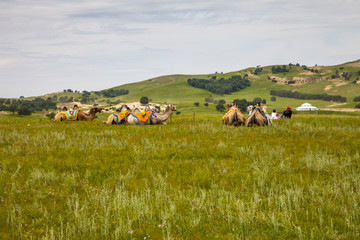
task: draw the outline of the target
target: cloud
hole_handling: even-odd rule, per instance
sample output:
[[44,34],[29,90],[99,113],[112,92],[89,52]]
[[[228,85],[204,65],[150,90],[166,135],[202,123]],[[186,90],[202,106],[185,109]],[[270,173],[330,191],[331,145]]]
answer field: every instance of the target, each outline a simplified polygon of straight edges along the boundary
[[251,66],[295,62],[300,62],[308,65],[315,64],[330,65],[352,60],[360,54],[360,50],[357,46],[360,39],[360,13],[360,2],[353,0],[288,1],[284,0],[190,0],[124,0],[120,1],[110,0],[103,1],[67,0],[61,1],[49,0],[47,1],[0,1],[0,82],[6,84],[6,89],[0,88],[0,97],[43,94],[69,88],[83,90],[98,90],[130,82],[139,81],[162,75],[174,73],[203,73],[219,71],[232,71]]

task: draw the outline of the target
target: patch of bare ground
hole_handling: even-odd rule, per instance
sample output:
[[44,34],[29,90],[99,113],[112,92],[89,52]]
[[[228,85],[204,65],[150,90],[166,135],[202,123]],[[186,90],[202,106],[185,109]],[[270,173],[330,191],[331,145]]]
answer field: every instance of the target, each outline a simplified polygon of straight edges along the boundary
[[0,111],[0,115],[8,115],[9,113],[5,111]]
[[329,91],[332,87],[332,85],[327,85],[324,89],[324,91]]
[[248,74],[249,78],[254,79],[259,79],[260,77],[256,75],[252,74]]
[[350,112],[360,112],[360,109],[356,108],[320,108],[320,110],[331,111],[335,111]]
[[347,103],[333,103],[329,105],[326,107],[340,106],[345,104]]
[[272,80],[275,80],[277,84],[283,85],[288,84],[288,81],[290,81],[286,78],[282,78],[275,76],[270,76],[271,81]]
[[304,72],[300,73],[300,75],[315,75],[316,73],[309,71]]
[[360,60],[357,60],[357,61],[345,64],[344,66],[351,67],[360,67]]
[[343,85],[347,85],[349,83],[347,82],[341,82],[343,81],[336,83],[336,85],[334,86],[338,87]]

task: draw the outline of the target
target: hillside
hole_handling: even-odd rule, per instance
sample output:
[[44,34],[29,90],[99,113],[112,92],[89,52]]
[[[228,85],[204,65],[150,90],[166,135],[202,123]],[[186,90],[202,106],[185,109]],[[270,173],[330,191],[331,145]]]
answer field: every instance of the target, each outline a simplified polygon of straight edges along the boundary
[[[207,107],[204,107],[205,98],[211,97],[215,100],[223,99],[227,101],[231,101],[235,99],[246,99],[251,102],[254,98],[259,98],[266,99],[266,105],[271,108],[283,108],[287,106],[297,107],[305,102],[309,102],[318,107],[323,108],[354,108],[358,103],[353,101],[354,97],[360,96],[360,60],[355,61],[333,66],[313,66],[311,67],[298,64],[277,65],[261,67],[260,66],[227,73],[218,73],[202,75],[171,75],[154,78],[139,82],[122,85],[101,91],[120,90],[128,90],[129,94],[109,98],[96,92],[91,92],[87,95],[88,100],[87,104],[98,104],[104,106],[108,106],[118,104],[121,102],[138,102],[141,97],[146,96],[153,102],[163,104],[176,104],[181,110],[190,111],[196,110],[206,112],[210,110],[215,111],[211,104]],[[212,79],[229,78],[236,75],[248,75],[251,86],[236,92],[229,94],[220,95],[212,93],[206,90],[190,86],[186,81],[191,78]],[[319,100],[305,100],[288,98],[276,97],[276,101],[270,101],[271,97],[270,90],[280,90],[297,91],[301,93],[312,94],[319,94],[340,95],[348,99],[345,103],[332,102]],[[44,95],[43,98],[56,98],[58,103],[64,102],[64,97],[71,98],[75,101],[80,101],[83,97],[83,93],[63,92]],[[200,107],[194,108],[194,102],[200,103]]]
[[[269,106],[279,107],[287,105],[297,106],[304,102],[303,100],[284,98],[277,97],[276,102],[270,102],[270,90],[287,90],[313,94],[325,93],[331,95],[340,95],[347,98],[347,103],[337,103],[318,100],[308,100],[320,107],[353,107],[357,104],[353,102],[353,98],[360,95],[360,60],[356,61],[334,66],[316,66],[310,67],[291,65],[293,66],[285,65],[289,72],[277,73],[272,72],[273,67],[282,67],[282,65],[278,65],[262,67],[262,71],[257,75],[253,75],[257,67],[227,73],[223,74],[219,73],[206,75],[175,75],[159,77],[136,83],[121,85],[113,89],[125,89],[129,90],[129,94],[117,98],[127,102],[138,101],[142,96],[146,96],[155,102],[181,104],[192,104],[195,102],[203,103],[205,98],[211,96],[215,99],[223,99],[230,101],[237,98],[251,100],[256,97],[265,98]],[[187,83],[187,79],[192,78],[202,78],[209,79],[214,76],[218,78],[228,78],[234,75],[243,75],[248,73],[251,86],[240,91],[227,95],[219,95],[211,93],[206,90],[196,88],[191,86]]]

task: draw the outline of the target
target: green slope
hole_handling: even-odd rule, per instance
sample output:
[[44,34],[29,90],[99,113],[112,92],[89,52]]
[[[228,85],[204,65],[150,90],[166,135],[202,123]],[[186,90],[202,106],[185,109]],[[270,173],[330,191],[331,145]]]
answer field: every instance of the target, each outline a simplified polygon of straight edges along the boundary
[[[159,77],[139,82],[122,85],[112,88],[115,89],[125,89],[129,90],[129,94],[113,98],[107,99],[92,92],[91,97],[95,99],[95,102],[106,106],[106,100],[130,102],[138,101],[141,97],[145,96],[152,100],[152,102],[166,104],[176,104],[185,108],[193,108],[193,102],[199,102],[201,107],[196,109],[203,111],[207,111],[207,109],[214,109],[211,105],[207,108],[203,106],[205,99],[211,95],[215,100],[224,99],[227,101],[231,101],[237,98],[241,99],[245,98],[249,101],[257,97],[268,100],[266,104],[269,108],[283,108],[287,106],[297,107],[306,101],[318,107],[349,107],[353,108],[357,103],[353,102],[353,98],[360,95],[360,60],[356,61],[334,66],[320,66],[306,67],[306,70],[301,66],[292,65],[289,72],[283,73],[273,74],[271,70],[273,66],[262,67],[262,72],[256,76],[252,74],[256,68],[250,68],[238,71],[221,74],[197,75],[172,75]],[[205,90],[196,88],[188,85],[187,79],[192,78],[210,78],[215,75],[218,79],[222,77],[227,78],[234,75],[239,74],[243,76],[246,72],[249,76],[251,86],[238,92],[233,93],[230,95],[217,95]],[[303,100],[275,97],[278,99],[274,102],[270,101],[270,90],[285,90],[298,91],[302,93],[310,93],[317,94],[326,93],[332,95],[339,95],[347,97],[347,102],[342,104],[318,100]],[[73,93],[74,99],[78,98],[82,95]],[[347,80],[343,75],[344,71],[349,74]],[[69,93],[58,93],[59,97],[65,94],[69,95]],[[295,81],[295,84],[288,84],[287,81]],[[274,68],[278,66],[283,67],[280,65],[274,65]],[[305,82],[305,84],[297,84],[301,82]],[[274,78],[277,82],[272,81]],[[285,66],[289,69],[289,65]],[[335,78],[331,78],[334,74]]]
[[[305,101],[303,100],[277,98],[276,102],[270,102],[270,90],[287,90],[298,91],[302,93],[326,93],[332,95],[341,95],[347,98],[347,103],[341,105],[341,107],[354,107],[355,103],[352,101],[354,97],[360,95],[360,81],[356,85],[352,82],[359,80],[360,61],[334,66],[325,67],[325,66],[308,67],[309,70],[305,70],[300,66],[292,66],[290,72],[286,73],[272,74],[271,70],[272,66],[263,67],[263,71],[257,76],[251,74],[257,68],[251,68],[239,71],[222,74],[217,74],[218,78],[222,77],[226,78],[238,74],[243,74],[248,73],[252,86],[230,95],[222,95],[213,94],[205,90],[195,88],[187,84],[187,79],[192,78],[208,78],[215,74],[205,75],[178,75],[164,76],[136,83],[122,85],[114,88],[122,88],[127,89],[131,92],[127,95],[118,98],[124,101],[139,101],[140,97],[146,96],[154,102],[180,104],[192,104],[195,102],[203,103],[205,98],[211,95],[215,99],[225,99],[227,102],[237,98],[243,98],[250,100],[256,97],[265,98],[269,107],[281,107],[287,105],[297,106]],[[308,83],[300,85],[274,83],[267,78],[280,78],[286,81],[291,81],[295,79],[299,79]],[[327,107],[335,103],[317,100],[308,100],[319,107]],[[348,81],[340,75],[344,72],[352,73]],[[331,76],[336,74],[337,69],[339,77],[333,78]],[[311,69],[317,69],[317,73],[311,72]]]

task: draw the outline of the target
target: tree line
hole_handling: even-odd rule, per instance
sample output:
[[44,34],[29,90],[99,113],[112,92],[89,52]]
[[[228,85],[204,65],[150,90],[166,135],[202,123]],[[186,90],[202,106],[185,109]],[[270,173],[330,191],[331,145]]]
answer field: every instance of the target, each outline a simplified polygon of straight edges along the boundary
[[250,86],[250,82],[247,78],[247,74],[245,74],[244,77],[237,75],[233,76],[228,79],[223,78],[217,79],[216,80],[216,76],[213,76],[212,79],[198,79],[196,78],[188,79],[188,84],[194,87],[207,90],[213,93],[222,95],[223,94],[229,94],[240,90]]
[[56,102],[53,101],[53,98],[50,97],[46,99],[47,100],[40,98],[35,98],[34,100],[12,99],[0,99],[0,111],[9,111],[13,113],[18,112],[19,115],[31,115],[31,113],[38,111],[47,110],[52,109],[50,110],[55,110],[57,109]]
[[308,100],[320,100],[329,101],[342,102],[346,102],[348,98],[338,95],[318,94],[310,94],[302,93],[295,91],[294,92],[286,90],[271,90],[270,93],[270,95],[275,96],[289,98],[301,99]]

